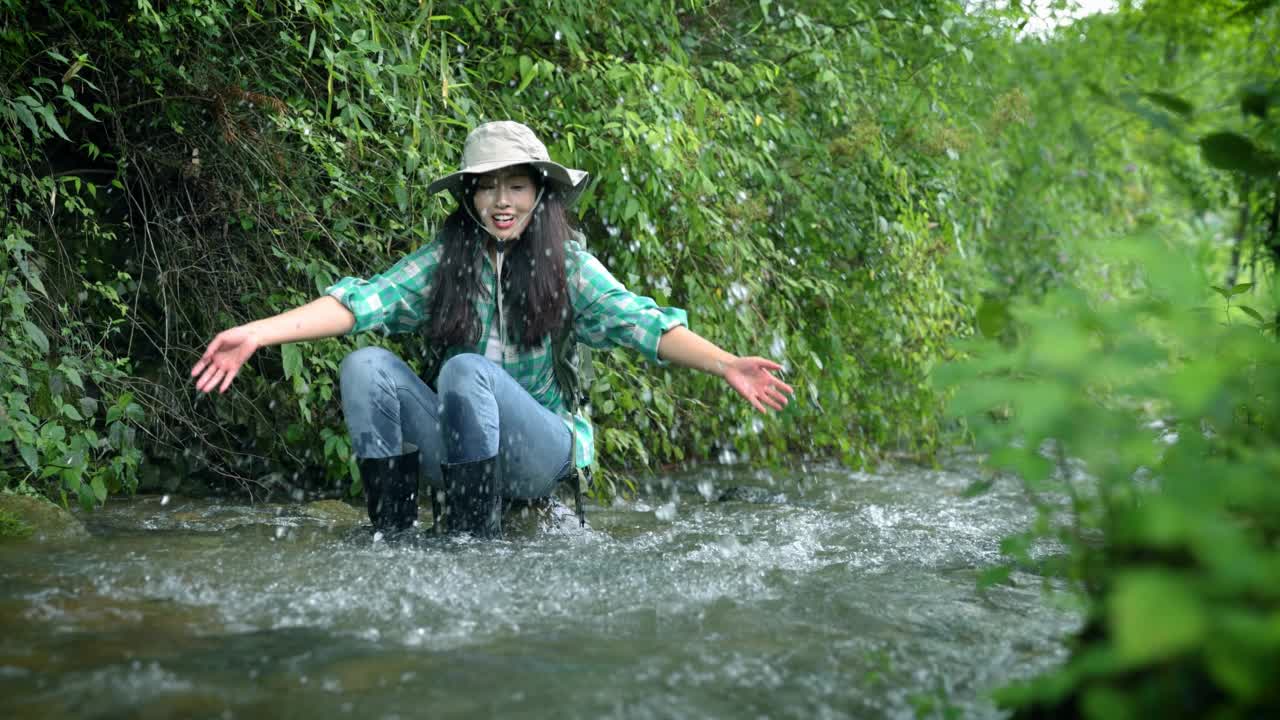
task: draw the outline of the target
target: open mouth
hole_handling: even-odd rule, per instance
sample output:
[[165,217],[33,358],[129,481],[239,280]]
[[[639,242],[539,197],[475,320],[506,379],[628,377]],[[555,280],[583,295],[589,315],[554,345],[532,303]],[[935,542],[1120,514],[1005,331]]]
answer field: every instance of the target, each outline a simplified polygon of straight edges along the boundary
[[505,213],[491,215],[491,219],[496,229],[505,230],[509,229],[515,225],[516,219],[514,215]]

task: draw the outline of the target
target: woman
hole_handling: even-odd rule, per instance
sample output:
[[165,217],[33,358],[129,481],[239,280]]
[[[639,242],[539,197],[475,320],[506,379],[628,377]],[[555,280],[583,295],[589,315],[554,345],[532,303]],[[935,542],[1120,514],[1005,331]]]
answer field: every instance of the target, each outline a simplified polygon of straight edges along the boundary
[[342,405],[375,528],[388,531],[409,528],[417,517],[417,468],[423,467],[436,506],[437,491],[443,490],[448,528],[486,536],[499,534],[503,499],[546,497],[560,480],[594,462],[593,427],[565,392],[556,337],[598,348],[629,346],[661,365],[668,362],[718,375],[759,411],[785,407],[792,389],[772,374],[780,365],[759,357],[736,357],[687,329],[684,310],[656,306],[652,299],[631,294],[576,239],[565,212],[586,186],[588,174],[551,161],[543,143],[523,124],[502,120],[475,127],[465,142],[461,169],[430,184],[429,194],[448,189],[459,203],[433,242],[404,257],[389,270],[368,280],[345,278],[327,289],[323,297],[295,309],[219,333],[191,371],[200,392],[225,392],[245,361],[258,347],[377,330],[390,334],[418,329],[443,363],[427,372],[434,390],[390,351],[369,347],[350,353],[340,368]]

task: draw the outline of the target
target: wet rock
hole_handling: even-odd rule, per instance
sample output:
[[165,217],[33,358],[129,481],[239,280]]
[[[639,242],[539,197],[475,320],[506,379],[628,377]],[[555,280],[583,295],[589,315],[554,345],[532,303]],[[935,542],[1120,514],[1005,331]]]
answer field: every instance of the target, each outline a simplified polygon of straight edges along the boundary
[[81,522],[66,510],[46,500],[20,495],[0,494],[0,522],[8,532],[0,534],[0,541],[17,539],[22,540],[52,541],[71,540],[88,537],[88,533]]
[[355,507],[339,500],[321,500],[309,503],[303,506],[302,512],[306,517],[342,525],[352,525],[368,522],[365,509]]
[[764,488],[745,486],[733,486],[725,489],[718,495],[718,502],[744,502],[754,504],[785,504],[786,498],[784,494],[773,492]]

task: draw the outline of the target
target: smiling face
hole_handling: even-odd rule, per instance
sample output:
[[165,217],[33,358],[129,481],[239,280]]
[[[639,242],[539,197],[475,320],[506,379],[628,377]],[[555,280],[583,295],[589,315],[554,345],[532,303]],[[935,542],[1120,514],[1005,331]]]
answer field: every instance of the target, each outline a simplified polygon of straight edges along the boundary
[[481,176],[477,180],[476,189],[472,200],[477,218],[492,235],[502,240],[512,240],[520,236],[529,223],[537,198],[537,188],[528,168],[522,165],[498,170]]

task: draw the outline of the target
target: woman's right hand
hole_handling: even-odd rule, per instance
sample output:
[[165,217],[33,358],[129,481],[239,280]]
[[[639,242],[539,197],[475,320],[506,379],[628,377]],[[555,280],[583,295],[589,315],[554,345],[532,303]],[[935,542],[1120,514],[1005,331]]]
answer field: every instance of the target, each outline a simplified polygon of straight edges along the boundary
[[196,378],[196,389],[203,393],[209,392],[216,388],[221,393],[225,392],[244,363],[261,344],[255,332],[242,325],[219,333],[211,342],[201,358],[192,368],[191,375]]

